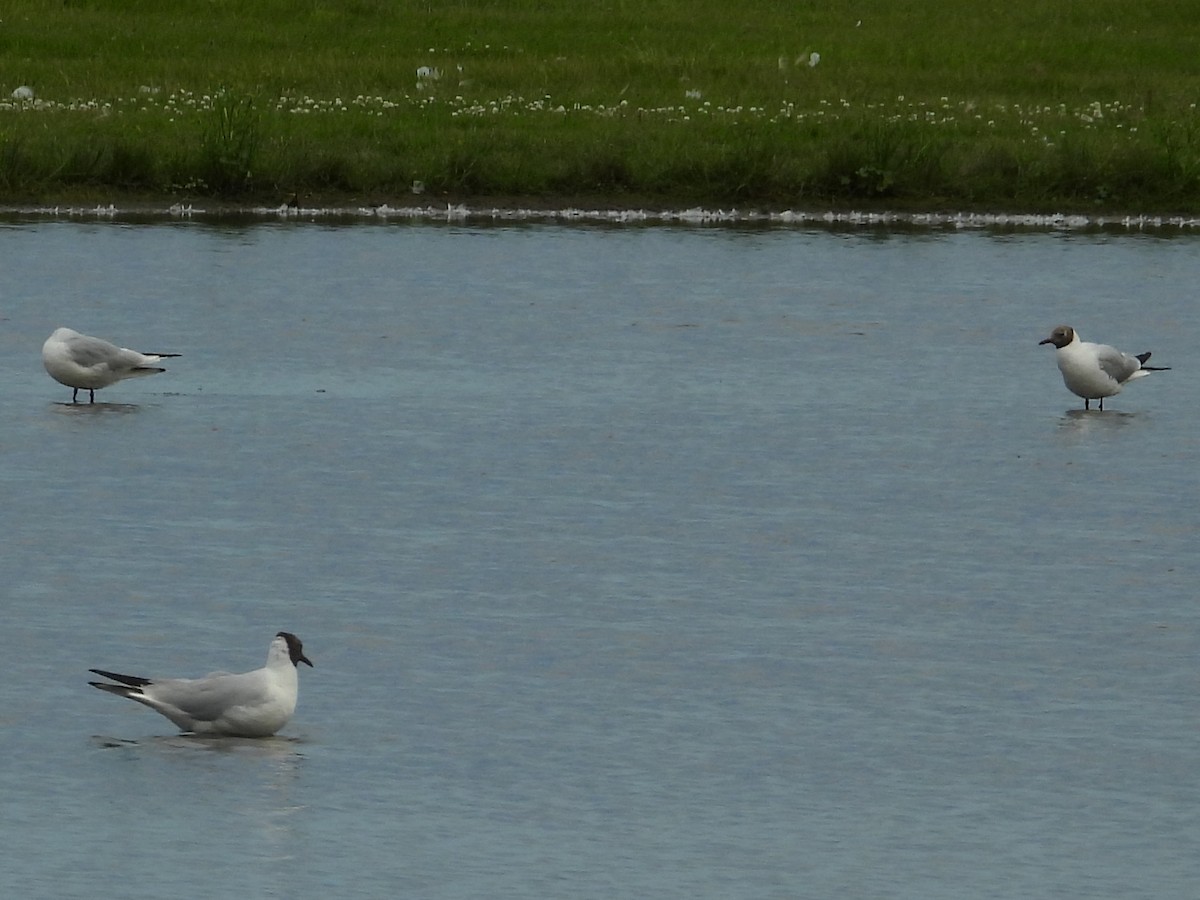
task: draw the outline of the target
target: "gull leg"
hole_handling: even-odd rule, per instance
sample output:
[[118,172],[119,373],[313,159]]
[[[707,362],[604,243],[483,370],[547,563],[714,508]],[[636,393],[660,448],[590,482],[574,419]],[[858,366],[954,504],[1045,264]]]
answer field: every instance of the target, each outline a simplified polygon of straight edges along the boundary
[[1099,403],[1099,408],[1102,412],[1103,408],[1103,398],[1100,398]]
[[89,389],[90,399],[89,403],[94,403],[94,389]]

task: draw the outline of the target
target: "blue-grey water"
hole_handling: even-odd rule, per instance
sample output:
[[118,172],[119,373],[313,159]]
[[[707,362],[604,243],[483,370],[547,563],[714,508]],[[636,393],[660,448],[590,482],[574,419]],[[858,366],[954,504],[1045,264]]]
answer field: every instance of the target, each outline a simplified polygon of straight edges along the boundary
[[[1194,898],[1200,888],[1200,707],[1198,675],[1200,238],[1047,232],[907,232],[548,226],[80,223],[30,220],[0,223],[0,600],[3,617],[0,692],[0,894],[6,897],[823,898]],[[297,632],[310,658],[294,720],[271,741],[204,741],[179,737],[166,718],[88,687],[88,667],[173,676],[258,667],[279,629]],[[119,384],[81,405],[41,370],[40,343],[60,324],[144,350],[182,353],[162,375]],[[1085,415],[1040,340],[1059,322],[1168,366]]]

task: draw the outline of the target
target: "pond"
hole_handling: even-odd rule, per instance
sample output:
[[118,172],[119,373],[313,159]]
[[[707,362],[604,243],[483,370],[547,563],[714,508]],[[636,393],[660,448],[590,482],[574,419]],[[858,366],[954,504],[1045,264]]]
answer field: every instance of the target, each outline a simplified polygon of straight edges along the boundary
[[[1196,666],[1200,427],[1191,350],[1200,343],[1198,237],[1073,231],[442,223],[134,222],[10,218],[0,224],[1,521],[7,676],[0,690],[5,895],[156,898],[199,886],[206,896],[621,897],[1191,897],[1200,876]],[[277,630],[299,634],[307,654],[296,715],[274,740],[209,742],[177,736],[165,717],[87,687],[89,667],[168,677],[257,668]],[[79,404],[41,369],[40,346],[61,325],[143,350],[179,353],[162,374],[120,383]],[[1060,323],[1166,367],[1085,414],[1040,341]]]

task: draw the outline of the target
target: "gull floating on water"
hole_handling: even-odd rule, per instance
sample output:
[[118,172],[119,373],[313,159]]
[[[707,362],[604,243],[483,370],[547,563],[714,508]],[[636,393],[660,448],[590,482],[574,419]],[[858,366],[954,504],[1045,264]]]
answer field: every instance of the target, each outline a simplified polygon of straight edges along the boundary
[[1063,324],[1054,328],[1049,337],[1038,343],[1055,345],[1057,363],[1067,388],[1085,400],[1085,409],[1090,409],[1090,399],[1098,399],[1100,410],[1103,410],[1103,398],[1117,394],[1128,381],[1147,375],[1150,371],[1165,371],[1171,367],[1152,367],[1145,365],[1152,353],[1148,352],[1134,356],[1124,353],[1111,346],[1081,341],[1074,329]]
[[72,402],[76,401],[79,389],[89,390],[90,402],[94,402],[94,391],[124,379],[159,373],[167,370],[154,365],[165,358],[177,357],[181,354],[169,353],[147,354],[119,347],[102,339],[85,335],[68,328],[57,328],[44,344],[42,354],[44,367],[53,379],[66,386],[73,388]]
[[94,669],[89,671],[118,683],[88,682],[91,686],[141,703],[165,716],[183,731],[197,734],[238,737],[266,737],[274,734],[288,722],[295,710],[298,693],[298,663],[313,665],[303,654],[301,641],[293,634],[281,631],[273,638],[264,668],[240,674],[214,673],[198,679],[154,679],[125,675]]

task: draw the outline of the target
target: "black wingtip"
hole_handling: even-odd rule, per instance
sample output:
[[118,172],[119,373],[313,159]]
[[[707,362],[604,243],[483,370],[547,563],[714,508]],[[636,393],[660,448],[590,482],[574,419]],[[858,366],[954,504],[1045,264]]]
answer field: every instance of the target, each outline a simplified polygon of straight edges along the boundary
[[[137,676],[131,676],[95,669],[89,669],[90,672],[119,683],[133,687],[143,687],[151,683],[150,679]],[[88,682],[94,686],[103,688],[107,686],[92,682]],[[109,685],[106,687],[113,687]]]

